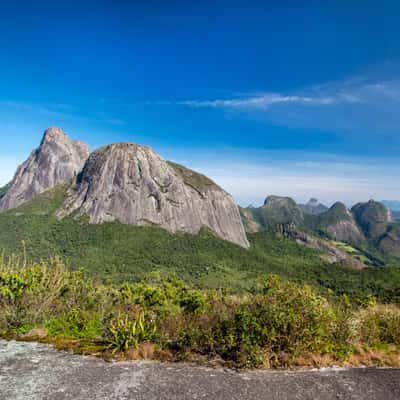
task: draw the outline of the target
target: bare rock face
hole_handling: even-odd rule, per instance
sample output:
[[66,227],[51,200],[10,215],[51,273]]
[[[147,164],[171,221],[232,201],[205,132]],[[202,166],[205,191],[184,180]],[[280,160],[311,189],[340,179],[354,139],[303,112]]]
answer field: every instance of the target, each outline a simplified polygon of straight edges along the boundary
[[382,203],[370,200],[366,203],[359,203],[352,207],[352,212],[358,224],[364,232],[366,236],[370,239],[375,240],[384,235],[388,228],[388,225],[393,222],[393,218],[391,212]]
[[318,215],[321,226],[329,235],[329,236],[335,240],[355,244],[359,244],[364,241],[364,237],[356,223],[351,212],[347,208],[342,202],[336,202],[327,212]]
[[81,142],[75,141],[71,141],[65,133],[59,128],[51,127],[45,131],[42,141],[39,148],[33,151],[29,157],[18,169],[4,196],[0,198],[0,212],[14,208],[33,199],[39,194],[44,192],[58,185],[65,183],[79,173],[83,166],[89,155],[89,149],[87,145]]
[[62,218],[74,213],[74,216],[88,216],[90,223],[98,223],[116,221],[126,224],[137,225],[158,225],[172,232],[196,233],[204,226],[208,227],[220,237],[244,247],[249,246],[238,209],[232,197],[204,176],[179,165],[166,161],[148,147],[127,143],[120,143],[104,147],[91,154],[82,171],[77,178],[75,183],[69,190],[63,207],[58,211],[57,216]]
[[365,267],[365,265],[354,257],[349,256],[345,251],[338,248],[326,240],[316,237],[298,229],[294,224],[281,224],[276,226],[276,232],[278,235],[282,235],[297,242],[297,243],[306,247],[322,251],[321,259],[329,264],[338,263],[344,264],[356,269],[361,269]]
[[347,220],[342,220],[338,222],[327,227],[327,231],[333,239],[340,241],[349,243],[358,244],[363,241],[363,237],[361,232],[357,226],[353,221]]

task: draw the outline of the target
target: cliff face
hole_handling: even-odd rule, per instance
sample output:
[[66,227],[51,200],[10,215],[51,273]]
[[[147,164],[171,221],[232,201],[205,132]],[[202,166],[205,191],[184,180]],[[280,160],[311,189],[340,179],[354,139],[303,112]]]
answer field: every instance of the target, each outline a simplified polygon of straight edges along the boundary
[[49,128],[45,132],[39,148],[33,151],[29,157],[22,165],[18,167],[17,171],[5,194],[0,199],[0,212],[17,207],[21,204],[30,201],[38,195],[58,185],[65,183],[79,173],[89,155],[89,150],[87,145],[81,142],[75,141],[71,141],[65,133],[60,128]]
[[321,259],[328,263],[341,263],[356,269],[361,269],[365,267],[363,263],[343,250],[335,246],[328,241],[314,236],[300,230],[292,224],[284,224],[280,225],[277,225],[276,234],[285,236],[290,239],[295,241],[299,244],[311,248],[322,251]]
[[327,233],[332,238],[336,240],[354,244],[360,244],[364,239],[363,235],[358,227],[351,213],[344,204],[340,202],[336,202],[329,210],[318,215],[318,229]]
[[91,154],[73,186],[69,189],[65,203],[56,215],[61,219],[73,213],[76,217],[88,215],[91,224],[114,221],[134,225],[158,225],[172,232],[196,233],[204,226],[208,227],[221,237],[244,247],[249,246],[238,209],[232,197],[206,177],[176,164],[167,162],[148,147],[127,143],[120,143],[104,147]]
[[297,226],[302,226],[304,222],[304,216],[302,210],[297,205],[294,200],[289,197],[285,197],[270,195],[265,200],[263,206],[259,207],[249,207],[241,209],[242,218],[248,232],[254,232],[273,229],[276,224],[294,224]]

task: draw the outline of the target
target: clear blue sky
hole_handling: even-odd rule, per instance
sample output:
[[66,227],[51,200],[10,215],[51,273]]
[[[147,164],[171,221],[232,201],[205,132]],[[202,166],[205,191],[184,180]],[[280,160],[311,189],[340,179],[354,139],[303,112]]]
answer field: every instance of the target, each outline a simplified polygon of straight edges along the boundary
[[87,141],[93,149],[103,144],[118,141],[131,141],[150,145],[165,157],[185,164],[208,174],[234,195],[240,204],[259,204],[267,194],[289,195],[302,202],[315,195],[328,204],[338,199],[350,203],[371,198],[400,198],[400,3],[396,1],[204,1],[200,2],[154,1],[80,1],[2,2],[0,17],[0,185],[10,179],[16,167],[39,142],[44,129],[51,125],[61,126],[72,137]]

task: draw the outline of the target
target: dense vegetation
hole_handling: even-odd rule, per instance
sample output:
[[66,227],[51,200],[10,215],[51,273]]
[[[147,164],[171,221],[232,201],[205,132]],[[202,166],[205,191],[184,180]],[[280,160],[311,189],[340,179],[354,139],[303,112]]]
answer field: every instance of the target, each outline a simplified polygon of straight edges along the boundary
[[198,235],[179,234],[173,235],[157,227],[135,227],[115,223],[92,225],[83,220],[66,219],[60,222],[52,215],[64,200],[64,189],[60,188],[41,195],[34,201],[0,215],[0,246],[6,255],[25,253],[26,259],[30,261],[48,260],[54,256],[59,256],[70,269],[84,268],[99,281],[106,283],[137,282],[143,279],[152,271],[160,271],[163,275],[172,273],[199,288],[228,289],[233,292],[251,291],[260,276],[272,273],[299,283],[309,283],[324,295],[339,296],[346,294],[354,301],[362,303],[372,295],[382,302],[400,302],[400,268],[371,268],[361,271],[355,271],[343,266],[323,264],[318,252],[299,245],[292,241],[267,233],[250,234],[251,248],[247,250],[218,238],[205,229]]
[[197,290],[173,276],[163,278],[158,274],[152,274],[145,282],[114,285],[101,285],[88,278],[83,271],[68,272],[59,260],[55,259],[48,263],[18,265],[15,259],[8,262],[0,261],[0,333],[3,337],[38,338],[65,347],[109,357],[128,358],[157,358],[165,360],[191,360],[202,361],[213,360],[219,364],[241,367],[312,365],[328,365],[334,363],[399,365],[400,327],[400,308],[394,305],[377,305],[372,297],[362,306],[353,306],[345,295],[332,303],[308,286],[286,282],[273,275],[263,277],[253,289],[251,294],[231,295],[219,290]]

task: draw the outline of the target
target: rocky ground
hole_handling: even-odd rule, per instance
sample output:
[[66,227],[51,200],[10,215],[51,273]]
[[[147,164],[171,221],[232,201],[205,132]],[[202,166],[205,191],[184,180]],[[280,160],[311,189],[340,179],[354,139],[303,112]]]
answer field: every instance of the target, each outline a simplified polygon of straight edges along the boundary
[[372,400],[376,399],[395,400],[400,399],[400,369],[332,369],[301,371],[260,371],[242,372],[194,367],[182,364],[174,364],[151,362],[136,362],[108,363],[96,358],[78,356],[56,351],[50,346],[44,344],[0,341],[0,399],[9,400],[82,399],[89,400],[134,399],[141,400],[172,399],[211,399],[220,400],[239,399],[244,400],[267,399],[321,399]]

